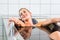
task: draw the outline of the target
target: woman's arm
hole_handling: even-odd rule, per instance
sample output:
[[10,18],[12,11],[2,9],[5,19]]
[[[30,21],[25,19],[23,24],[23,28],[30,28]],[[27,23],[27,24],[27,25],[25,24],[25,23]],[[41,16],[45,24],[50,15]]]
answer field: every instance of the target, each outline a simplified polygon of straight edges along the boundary
[[13,17],[14,18],[10,18],[9,21],[9,22],[13,22],[19,26],[25,27],[24,26],[26,25],[24,23],[17,18]]
[[21,26],[22,27],[21,30],[17,30],[15,27],[15,30],[19,32],[19,33],[24,30],[25,26],[25,24],[17,18],[11,18],[7,21],[9,21],[9,23],[14,22],[14,24],[19,25],[16,27]]
[[48,19],[42,22],[38,22],[38,23],[34,25],[38,27],[43,27],[41,26],[47,25],[53,23],[60,22],[60,18],[51,18],[53,19]]

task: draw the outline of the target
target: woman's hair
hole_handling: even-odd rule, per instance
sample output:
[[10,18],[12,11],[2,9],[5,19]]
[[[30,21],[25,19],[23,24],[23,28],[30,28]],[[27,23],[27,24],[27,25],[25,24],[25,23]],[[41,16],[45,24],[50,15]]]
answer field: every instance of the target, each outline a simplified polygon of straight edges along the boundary
[[19,14],[20,12],[20,11],[24,9],[28,11],[30,13],[31,13],[28,9],[24,8],[20,8],[22,9],[19,9]]

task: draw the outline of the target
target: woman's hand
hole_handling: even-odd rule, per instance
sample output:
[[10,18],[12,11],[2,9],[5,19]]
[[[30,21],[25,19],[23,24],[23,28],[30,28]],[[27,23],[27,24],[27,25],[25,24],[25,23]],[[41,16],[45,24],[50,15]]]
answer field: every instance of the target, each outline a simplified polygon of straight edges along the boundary
[[9,25],[12,21],[13,22],[19,26],[25,26],[25,24],[17,18],[15,17],[13,17],[9,19]]
[[54,22],[60,22],[60,18],[52,18],[52,22],[56,23]]
[[13,18],[9,18],[8,21],[8,27],[13,21],[14,23],[14,19]]

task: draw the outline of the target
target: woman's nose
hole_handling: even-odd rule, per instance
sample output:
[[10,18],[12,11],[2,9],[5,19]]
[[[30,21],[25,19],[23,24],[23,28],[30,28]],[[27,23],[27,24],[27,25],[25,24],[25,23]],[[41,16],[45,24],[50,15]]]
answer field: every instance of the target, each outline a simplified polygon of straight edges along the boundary
[[23,16],[26,14],[22,13]]

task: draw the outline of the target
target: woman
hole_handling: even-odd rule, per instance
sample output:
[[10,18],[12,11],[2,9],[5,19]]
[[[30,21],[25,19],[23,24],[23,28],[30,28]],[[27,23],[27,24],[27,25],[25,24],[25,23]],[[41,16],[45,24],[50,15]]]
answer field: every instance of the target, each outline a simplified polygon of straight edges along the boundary
[[26,8],[22,8],[19,10],[19,14],[20,18],[19,19],[14,17],[9,19],[9,22],[14,22],[15,26],[18,31],[22,36],[25,40],[29,39],[31,35],[32,28],[33,24],[36,24],[38,22],[34,19],[32,19],[32,13],[28,10]]
[[60,34],[59,30],[60,32],[60,27],[55,23],[60,22],[60,18],[51,18],[53,19],[48,19],[42,22],[37,23],[35,26],[36,26],[40,29],[47,29],[50,33],[49,37],[54,40],[60,40]]

